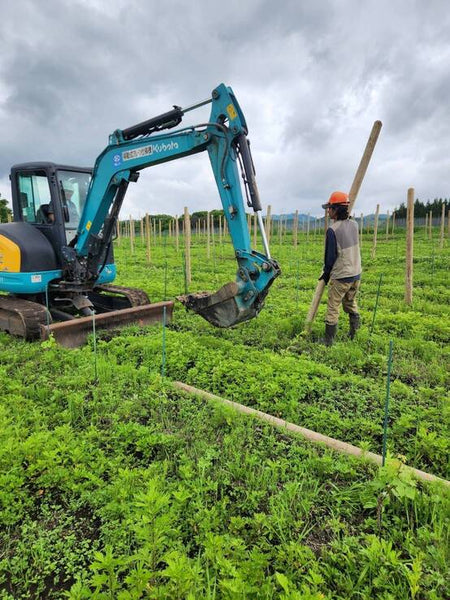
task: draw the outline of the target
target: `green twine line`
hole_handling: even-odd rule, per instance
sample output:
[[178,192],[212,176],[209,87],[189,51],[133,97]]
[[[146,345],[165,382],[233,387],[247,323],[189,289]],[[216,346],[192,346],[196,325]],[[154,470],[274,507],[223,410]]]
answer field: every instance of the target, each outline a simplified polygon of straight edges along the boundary
[[166,351],[166,308],[164,305],[163,310],[163,322],[162,343],[162,356],[161,375],[164,379],[165,375]]
[[393,345],[392,339],[389,344],[388,366],[387,371],[387,378],[386,395],[384,413],[383,436],[382,462],[382,466],[386,465],[385,464],[386,453],[387,435],[387,430],[389,410],[390,386],[390,382],[392,361]]
[[96,336],[95,315],[95,311],[93,311],[93,317],[92,321],[93,327],[93,333],[94,353],[94,375],[96,381],[98,379],[97,360],[97,349]]

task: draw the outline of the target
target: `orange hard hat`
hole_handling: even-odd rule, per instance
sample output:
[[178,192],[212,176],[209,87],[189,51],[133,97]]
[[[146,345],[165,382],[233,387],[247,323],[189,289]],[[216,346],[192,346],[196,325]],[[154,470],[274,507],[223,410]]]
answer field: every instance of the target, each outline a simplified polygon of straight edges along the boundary
[[345,193],[340,191],[336,191],[331,194],[331,195],[328,201],[328,203],[322,205],[322,208],[327,208],[334,205],[349,205],[349,199],[348,194]]

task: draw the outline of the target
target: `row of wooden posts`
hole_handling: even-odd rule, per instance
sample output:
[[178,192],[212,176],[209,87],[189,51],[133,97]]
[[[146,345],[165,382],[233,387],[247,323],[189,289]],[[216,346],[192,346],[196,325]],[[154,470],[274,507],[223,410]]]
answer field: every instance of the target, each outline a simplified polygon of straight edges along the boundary
[[[414,188],[409,188],[407,198],[405,301],[408,305],[412,303],[413,286],[413,252],[414,230]],[[147,260],[151,263],[151,241],[158,236],[162,241],[162,221],[151,220],[148,214],[139,221],[140,235],[141,241],[145,239]],[[191,253],[192,231],[189,210],[185,206],[183,221],[185,267],[187,284],[191,284]],[[198,236],[206,234],[207,241],[206,245],[207,259],[211,257],[211,246],[214,246],[216,232],[212,213],[208,213],[206,221],[196,221],[195,232]],[[136,229],[136,222],[130,217],[129,222],[118,223],[117,232],[118,244],[123,234],[130,239],[131,252],[134,252]],[[175,238],[175,246],[178,253],[180,247],[180,220],[176,217],[168,223],[168,235]],[[377,245],[380,205],[377,203],[373,227],[373,238],[370,258],[375,259]],[[271,208],[269,204],[264,222],[266,235],[269,241],[274,234],[274,222],[271,216]],[[257,224],[256,215],[247,214],[249,231],[253,234],[253,247],[257,247]],[[386,240],[395,232],[395,213],[389,218],[388,212],[385,227]],[[445,233],[445,206],[443,204],[440,222],[440,248],[443,248]],[[227,225],[226,220],[219,216],[218,237],[221,244],[223,237],[227,235]],[[424,231],[426,239],[432,239],[432,213],[426,216]],[[296,210],[292,232],[292,243],[295,248],[298,244],[298,212]],[[278,235],[280,244],[283,239],[283,234],[287,229],[285,221],[283,230],[283,220],[278,220]],[[360,245],[362,245],[364,226],[364,215],[360,214]],[[450,209],[447,216],[448,223],[447,230],[450,237]],[[324,231],[328,226],[328,216],[326,211],[324,225]],[[308,219],[306,231],[306,236],[310,236],[310,224]],[[317,220],[315,218],[314,236],[317,232]]]
[[[151,242],[159,237],[161,242],[163,238],[162,221],[153,219],[148,214],[137,222],[131,217],[117,226],[117,236],[119,244],[122,236],[130,238],[131,251],[134,252],[136,229],[140,229],[140,237],[143,242],[145,238],[147,245],[147,259],[151,261]],[[212,213],[208,213],[206,220],[196,220],[194,234],[207,236],[207,257],[210,258],[210,248],[215,242],[216,234],[220,244],[227,233],[227,222],[222,216],[218,216],[218,227],[216,229]],[[190,240],[192,239],[192,230],[189,212],[185,207],[182,230],[180,231],[180,221],[177,216],[168,222],[168,237],[175,237],[175,244],[178,252],[180,247],[180,234],[186,232]],[[328,227],[328,215],[326,211],[323,228],[317,224],[322,222],[314,217],[312,224],[308,217],[304,230],[307,240],[312,233],[315,237],[320,230],[325,231]],[[264,220],[266,236],[269,242],[275,238],[275,222],[271,215],[271,207],[269,204]],[[373,240],[371,252],[371,257],[375,258],[379,229],[379,219],[380,205],[377,203],[373,224]],[[395,212],[391,217],[388,210],[384,226],[386,241],[396,231]],[[276,223],[276,232],[278,236],[278,243],[282,243],[288,230],[287,224],[289,220],[281,217]],[[247,214],[247,218],[249,230],[253,235],[253,247],[257,246],[257,222],[256,215]],[[293,219],[292,234],[292,242],[295,248],[298,244],[299,223],[297,210]],[[445,236],[445,207],[443,203],[440,224],[439,246],[443,248]],[[426,215],[424,229],[426,239],[432,239],[432,212]],[[361,212],[359,219],[360,237],[360,245],[362,246],[365,227],[364,216]],[[450,209],[447,218],[447,233],[450,237]],[[366,234],[372,229],[372,222],[367,221]]]

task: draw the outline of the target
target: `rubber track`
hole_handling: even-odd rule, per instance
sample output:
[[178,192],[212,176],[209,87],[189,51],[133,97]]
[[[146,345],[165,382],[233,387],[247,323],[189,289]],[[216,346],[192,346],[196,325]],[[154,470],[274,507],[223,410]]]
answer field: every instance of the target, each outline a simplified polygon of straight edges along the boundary
[[[0,296],[0,328],[14,335],[24,338],[29,341],[39,339],[40,337],[40,326],[52,322],[52,318],[47,312],[46,308],[41,304],[22,299],[17,298],[13,296]],[[12,327],[6,325],[12,316],[13,318]]]

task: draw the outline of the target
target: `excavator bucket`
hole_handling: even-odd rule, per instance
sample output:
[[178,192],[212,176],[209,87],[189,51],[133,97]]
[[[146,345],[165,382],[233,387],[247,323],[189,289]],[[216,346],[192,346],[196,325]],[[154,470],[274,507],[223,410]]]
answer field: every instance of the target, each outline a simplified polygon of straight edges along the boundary
[[174,301],[166,301],[107,312],[93,316],[83,317],[61,322],[45,325],[41,324],[40,329],[40,336],[43,340],[47,339],[52,335],[59,345],[69,348],[73,348],[81,346],[86,342],[87,336],[95,330],[116,330],[123,326],[136,324],[141,326],[158,322],[170,322],[172,317]]
[[264,298],[267,294],[267,290],[260,294],[251,305],[245,305],[240,295],[240,290],[237,282],[230,282],[226,284],[215,293],[202,292],[178,296],[177,299],[187,308],[198,314],[214,326],[222,328],[227,328],[252,318],[258,314],[262,307]]

